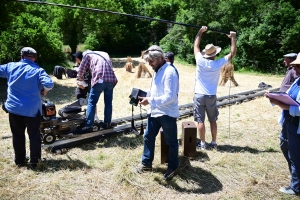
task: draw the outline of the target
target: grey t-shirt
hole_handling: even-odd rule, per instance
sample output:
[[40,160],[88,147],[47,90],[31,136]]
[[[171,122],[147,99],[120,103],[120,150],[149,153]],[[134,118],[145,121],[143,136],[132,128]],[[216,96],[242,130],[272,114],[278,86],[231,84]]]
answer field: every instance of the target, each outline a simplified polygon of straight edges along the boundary
[[287,71],[282,83],[280,87],[280,92],[285,92],[289,89],[292,84],[299,76],[297,76],[296,72],[293,67],[289,67],[288,71]]

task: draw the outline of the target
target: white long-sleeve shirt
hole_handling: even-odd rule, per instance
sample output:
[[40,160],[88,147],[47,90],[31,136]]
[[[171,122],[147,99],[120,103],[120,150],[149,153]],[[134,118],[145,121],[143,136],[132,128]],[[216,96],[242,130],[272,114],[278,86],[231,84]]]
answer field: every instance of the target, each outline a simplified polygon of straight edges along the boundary
[[179,88],[179,77],[177,72],[175,68],[167,63],[165,63],[153,76],[152,82],[148,99],[150,106],[151,117],[157,117],[165,115],[176,118],[179,116],[178,98]]

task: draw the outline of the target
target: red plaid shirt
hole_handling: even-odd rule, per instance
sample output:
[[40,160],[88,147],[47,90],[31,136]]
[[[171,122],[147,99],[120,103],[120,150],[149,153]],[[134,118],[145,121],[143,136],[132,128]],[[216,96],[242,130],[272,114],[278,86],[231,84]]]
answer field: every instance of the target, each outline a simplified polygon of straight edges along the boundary
[[91,87],[92,87],[102,79],[104,83],[105,82],[112,82],[117,83],[118,81],[115,75],[113,70],[112,63],[109,56],[106,52],[98,51],[92,51],[85,54],[79,67],[77,76],[79,80],[83,80],[83,75],[88,68],[91,73],[92,77],[91,82]]

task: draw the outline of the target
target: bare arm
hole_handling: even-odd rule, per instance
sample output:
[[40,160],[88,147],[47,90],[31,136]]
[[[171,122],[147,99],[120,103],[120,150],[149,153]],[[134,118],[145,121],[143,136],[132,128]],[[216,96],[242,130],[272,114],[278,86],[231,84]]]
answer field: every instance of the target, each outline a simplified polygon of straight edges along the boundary
[[207,27],[206,26],[202,26],[198,33],[197,33],[194,43],[194,55],[196,55],[199,51],[200,53],[200,44],[202,33],[207,31]]
[[229,60],[233,59],[235,57],[236,53],[236,32],[230,31],[230,33],[231,34],[227,35],[231,40],[231,49],[229,55],[228,53],[229,59]]

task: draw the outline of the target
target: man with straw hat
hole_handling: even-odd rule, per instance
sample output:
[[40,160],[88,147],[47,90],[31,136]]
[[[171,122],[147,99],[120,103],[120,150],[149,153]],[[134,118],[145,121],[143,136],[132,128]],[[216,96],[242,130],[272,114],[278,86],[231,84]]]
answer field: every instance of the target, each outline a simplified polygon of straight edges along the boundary
[[211,143],[209,145],[212,149],[217,147],[216,139],[217,133],[217,123],[216,123],[219,112],[216,103],[216,95],[218,83],[220,75],[220,71],[222,67],[236,55],[236,32],[231,31],[229,35],[227,35],[231,40],[231,46],[230,53],[224,57],[219,59],[215,60],[216,55],[221,51],[221,47],[215,46],[212,44],[207,44],[202,52],[200,50],[200,43],[202,34],[207,31],[207,26],[202,26],[196,36],[194,44],[194,53],[196,61],[196,79],[194,101],[194,119],[198,124],[198,130],[201,142],[197,143],[197,146],[204,150],[206,149],[205,136],[205,126],[204,122],[205,118],[205,113],[206,111],[210,124],[212,139]]

